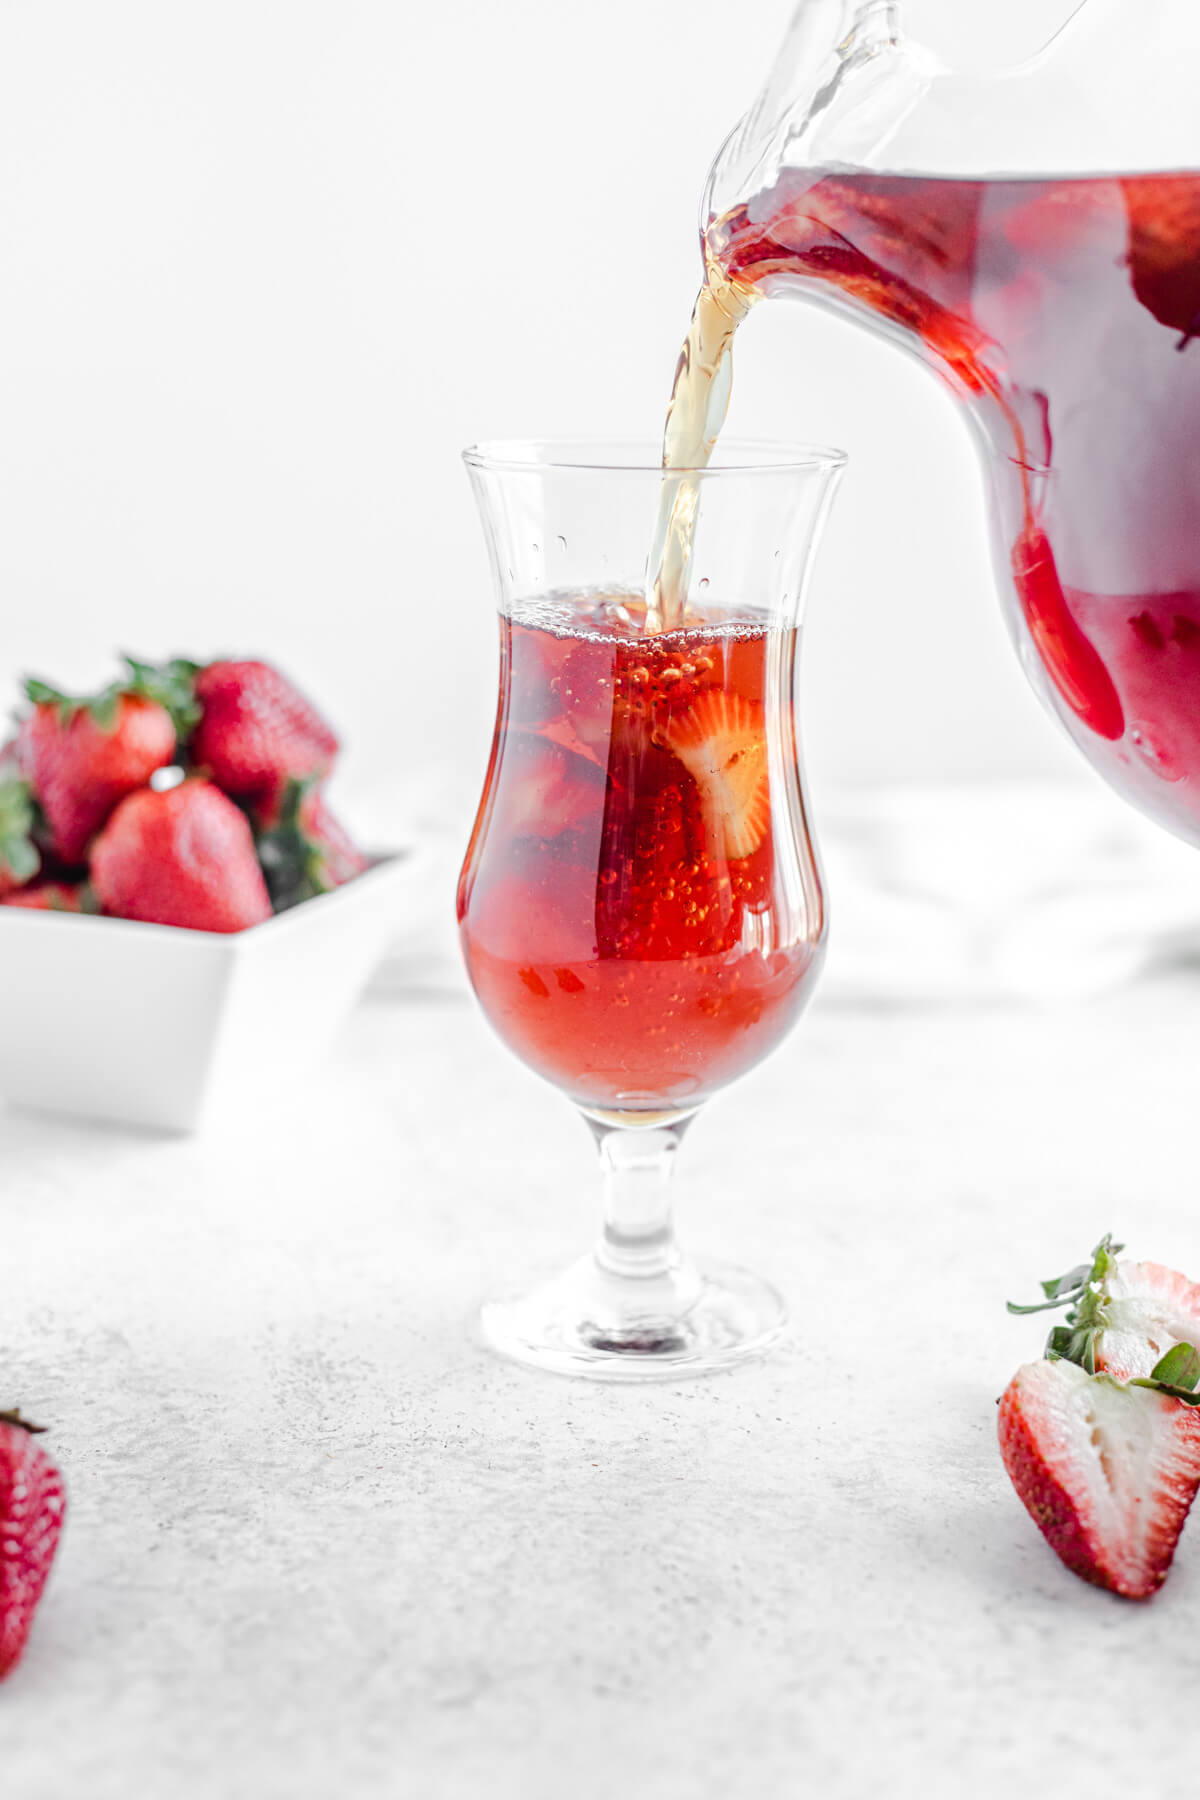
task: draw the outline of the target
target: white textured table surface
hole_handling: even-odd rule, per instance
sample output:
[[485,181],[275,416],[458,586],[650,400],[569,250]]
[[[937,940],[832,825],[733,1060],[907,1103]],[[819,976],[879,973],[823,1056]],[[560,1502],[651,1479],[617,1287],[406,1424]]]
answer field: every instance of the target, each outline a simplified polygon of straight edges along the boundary
[[1006,1320],[1002,1301],[1073,1262],[1110,1226],[1139,1250],[1200,1274],[1195,1160],[1200,983],[1184,975],[1087,1005],[1031,1010],[875,1014],[816,1008],[781,1054],[698,1122],[680,1160],[685,1235],[771,1271],[794,1303],[795,1340],[771,1362],[718,1380],[635,1391],[556,1381],[493,1362],[469,1340],[466,1322],[481,1291],[552,1270],[591,1234],[597,1200],[587,1138],[567,1108],[507,1058],[464,999],[364,1005],[319,1084],[273,1107],[243,1136],[172,1141],[0,1112],[3,1389],[49,1423],[71,1495],[68,1529],[24,1665],[0,1692],[4,1800],[433,1796],[817,1796],[1010,1794],[1022,1779],[1046,1793],[1093,1781],[1168,1800],[1197,1793],[1191,1692],[1200,1664],[1200,1521],[1161,1597],[1141,1610],[1083,1587],[1052,1559],[1008,1488],[994,1444],[994,1401],[1017,1363],[1038,1354],[1042,1322]]

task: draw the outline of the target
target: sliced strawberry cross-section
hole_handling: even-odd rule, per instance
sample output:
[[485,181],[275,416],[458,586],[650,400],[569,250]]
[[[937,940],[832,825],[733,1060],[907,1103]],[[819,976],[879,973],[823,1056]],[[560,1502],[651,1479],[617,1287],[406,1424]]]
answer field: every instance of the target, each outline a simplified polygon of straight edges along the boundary
[[716,689],[702,694],[693,706],[673,719],[665,734],[669,746],[695,780],[700,791],[711,850],[732,860],[747,858],[760,848],[771,823],[765,725],[762,706]]
[[1136,1386],[1121,1386],[1106,1376],[1090,1376],[1077,1364],[1061,1359],[1028,1364],[1019,1370],[1001,1400],[998,1427],[1002,1459],[1019,1497],[1054,1551],[1078,1577],[1128,1598],[1147,1599],[1164,1581],[1200,1481],[1200,1413],[1167,1394]]

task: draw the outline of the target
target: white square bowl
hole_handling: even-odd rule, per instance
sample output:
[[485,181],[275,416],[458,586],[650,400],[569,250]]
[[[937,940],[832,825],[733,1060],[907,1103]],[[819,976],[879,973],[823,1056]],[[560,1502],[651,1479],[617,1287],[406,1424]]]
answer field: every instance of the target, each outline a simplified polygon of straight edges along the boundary
[[420,859],[405,851],[376,858],[366,872],[341,887],[240,933],[220,934],[106,918],[0,906],[0,1098],[22,1106],[170,1130],[191,1131],[288,1082],[318,1058],[364,987],[396,929]]

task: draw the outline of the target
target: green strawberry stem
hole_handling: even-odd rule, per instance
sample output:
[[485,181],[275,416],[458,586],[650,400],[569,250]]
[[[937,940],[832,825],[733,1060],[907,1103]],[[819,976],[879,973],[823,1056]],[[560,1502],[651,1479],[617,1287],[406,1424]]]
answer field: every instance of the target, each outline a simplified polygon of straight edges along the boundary
[[32,1435],[44,1433],[47,1428],[35,1424],[23,1417],[18,1409],[4,1411],[0,1411],[0,1424],[7,1424],[19,1427]]
[[25,679],[24,690],[27,698],[35,705],[51,704],[57,708],[59,721],[65,727],[79,711],[87,711],[100,729],[108,733],[116,726],[120,698],[124,690],[120,683],[113,683],[97,694],[88,696],[71,696],[33,677]]
[[276,824],[257,835],[257,851],[274,910],[278,913],[328,891],[330,885],[325,876],[321,848],[307,835],[300,817],[305,796],[316,783],[316,777],[302,779],[290,778],[285,787]]
[[[1109,1327],[1109,1280],[1118,1270],[1118,1257],[1125,1245],[1113,1243],[1111,1234],[1106,1234],[1093,1251],[1091,1262],[1079,1265],[1063,1276],[1041,1283],[1045,1300],[1031,1305],[1006,1304],[1009,1314],[1028,1315],[1068,1305],[1065,1324],[1052,1328],[1045,1345],[1045,1359],[1072,1361],[1096,1379],[1114,1379],[1096,1370],[1096,1351],[1099,1338]],[[1134,1377],[1126,1385],[1150,1389],[1195,1408],[1200,1406],[1200,1350],[1183,1342],[1175,1344],[1156,1364],[1149,1377]]]
[[142,661],[126,654],[123,659],[131,675],[125,690],[156,702],[170,714],[180,743],[185,742],[199,722],[202,710],[195,693],[196,678],[201,673],[203,665],[182,657],[175,657],[162,664],[154,664]]
[[1091,1261],[1076,1267],[1063,1276],[1041,1283],[1045,1300],[1031,1305],[1006,1304],[1010,1314],[1026,1315],[1067,1306],[1066,1323],[1050,1331],[1046,1347],[1046,1356],[1063,1358],[1077,1363],[1090,1374],[1095,1374],[1095,1351],[1098,1338],[1108,1325],[1108,1277],[1118,1269],[1117,1257],[1125,1246],[1113,1243],[1111,1234],[1106,1234],[1093,1251]]

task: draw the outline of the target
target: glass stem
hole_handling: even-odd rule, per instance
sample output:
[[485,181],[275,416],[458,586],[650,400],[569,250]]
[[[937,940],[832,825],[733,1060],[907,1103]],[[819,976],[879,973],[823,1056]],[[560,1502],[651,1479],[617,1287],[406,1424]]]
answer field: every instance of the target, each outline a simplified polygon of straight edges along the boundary
[[588,1121],[597,1142],[604,1178],[604,1222],[595,1253],[595,1260],[606,1273],[619,1278],[646,1281],[672,1275],[680,1266],[681,1258],[674,1232],[672,1178],[676,1150],[690,1121],[687,1117],[669,1124],[651,1128],[604,1125],[594,1119]]

